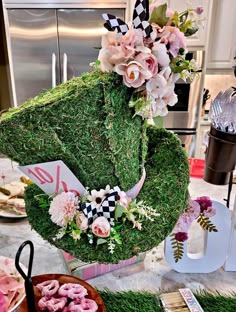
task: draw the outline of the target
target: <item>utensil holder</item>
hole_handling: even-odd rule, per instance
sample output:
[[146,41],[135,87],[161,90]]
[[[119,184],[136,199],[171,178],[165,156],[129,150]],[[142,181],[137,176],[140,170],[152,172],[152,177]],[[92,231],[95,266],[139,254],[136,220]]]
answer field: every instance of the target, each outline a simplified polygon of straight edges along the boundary
[[209,141],[208,146],[206,152],[204,174],[203,178],[206,182],[217,185],[225,185],[229,183],[230,173],[234,170],[236,161],[236,134],[227,133],[216,129],[212,125],[209,134],[208,132],[209,137]]

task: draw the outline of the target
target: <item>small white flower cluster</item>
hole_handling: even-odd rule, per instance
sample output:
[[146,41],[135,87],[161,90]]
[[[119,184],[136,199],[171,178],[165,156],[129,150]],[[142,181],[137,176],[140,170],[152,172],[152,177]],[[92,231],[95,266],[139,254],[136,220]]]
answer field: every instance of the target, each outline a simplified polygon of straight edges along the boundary
[[145,220],[145,219],[150,221],[153,222],[155,217],[159,217],[160,215],[156,210],[151,207],[147,205],[142,201],[136,202],[137,201],[133,201],[127,208],[127,209],[125,212],[127,219],[133,223],[133,227],[138,229],[141,230],[142,228],[142,221]]

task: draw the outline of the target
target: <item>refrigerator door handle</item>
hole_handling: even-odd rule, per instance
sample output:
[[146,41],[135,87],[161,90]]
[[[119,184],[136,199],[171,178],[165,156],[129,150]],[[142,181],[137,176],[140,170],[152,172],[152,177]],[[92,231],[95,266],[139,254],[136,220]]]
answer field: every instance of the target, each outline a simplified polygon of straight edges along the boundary
[[63,82],[66,82],[67,80],[67,55],[65,52],[63,55]]
[[53,88],[56,87],[56,54],[54,53],[52,53],[52,86]]

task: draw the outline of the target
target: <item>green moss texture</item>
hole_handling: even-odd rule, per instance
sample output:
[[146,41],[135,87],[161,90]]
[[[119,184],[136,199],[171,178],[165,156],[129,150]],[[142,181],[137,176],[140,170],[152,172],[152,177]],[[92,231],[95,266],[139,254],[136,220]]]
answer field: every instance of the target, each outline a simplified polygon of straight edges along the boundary
[[59,228],[51,222],[47,209],[40,208],[36,197],[43,192],[35,185],[28,187],[25,198],[28,217],[32,226],[44,239],[86,262],[97,261],[105,263],[114,263],[131,257],[139,252],[147,251],[156,246],[171,232],[180,214],[187,205],[188,197],[189,170],[187,157],[176,136],[164,129],[158,129],[146,126],[139,117],[133,117],[133,111],[127,106],[132,90],[124,86],[120,78],[114,74],[103,74],[99,72],[94,72],[72,80],[42,94],[19,107],[11,110],[0,118],[0,151],[22,165],[37,163],[62,159],[83,184],[91,189],[104,187],[109,183],[112,187],[117,185],[126,190],[133,186],[139,179],[144,160],[147,176],[144,186],[138,198],[155,208],[161,214],[152,222],[144,222],[142,231],[134,230],[131,224],[126,226],[121,234],[122,240],[122,245],[116,245],[114,254],[108,253],[106,244],[96,246],[88,244],[87,236],[75,242],[70,236],[65,236],[60,240],[53,240]]
[[119,185],[126,190],[138,181],[140,168],[141,130],[141,118],[132,116],[132,111],[123,103],[128,103],[131,95],[130,90],[123,85],[119,76],[115,75],[102,74],[97,71],[72,80],[42,94],[35,98],[28,101],[18,108],[11,110],[0,118],[0,149],[2,153],[23,165],[62,159],[80,180],[82,184],[91,188],[105,187],[108,183],[112,185]]

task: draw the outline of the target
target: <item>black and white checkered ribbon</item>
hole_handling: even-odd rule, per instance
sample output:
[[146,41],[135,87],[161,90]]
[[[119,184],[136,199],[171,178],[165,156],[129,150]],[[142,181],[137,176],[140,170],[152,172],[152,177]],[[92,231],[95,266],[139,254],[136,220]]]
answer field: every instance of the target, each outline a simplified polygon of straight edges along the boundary
[[134,10],[133,13],[133,23],[135,28],[140,28],[142,21],[147,21],[148,19],[148,13],[147,9],[148,5],[148,1],[144,0],[137,0],[135,4]]
[[99,208],[97,208],[90,203],[85,203],[81,204],[80,209],[88,219],[88,224],[91,225],[96,218],[100,216],[104,216],[113,227],[114,225],[115,211],[116,203],[118,199],[118,193],[119,192],[115,191],[111,193],[107,195],[106,195]]
[[105,28],[110,31],[115,31],[116,29],[118,33],[122,33],[123,36],[129,29],[126,23],[119,18],[116,17],[116,16],[109,14],[104,14],[102,15],[105,21],[106,21],[104,25]]
[[133,13],[133,22],[134,28],[138,29],[142,29],[144,37],[148,37],[150,34],[152,30],[152,26],[150,25],[148,21],[149,17],[149,0],[137,0],[135,4],[134,10]]
[[[148,21],[149,17],[149,0],[137,0],[135,4],[133,15],[133,24],[134,28],[138,29],[142,29],[144,38],[145,37],[149,37],[151,32],[152,32],[152,27],[149,23]],[[110,31],[114,31],[117,30],[117,32],[122,34],[123,35],[129,30],[128,26],[125,22],[113,15],[109,14],[104,14],[102,15],[106,22],[105,21],[104,27]]]

